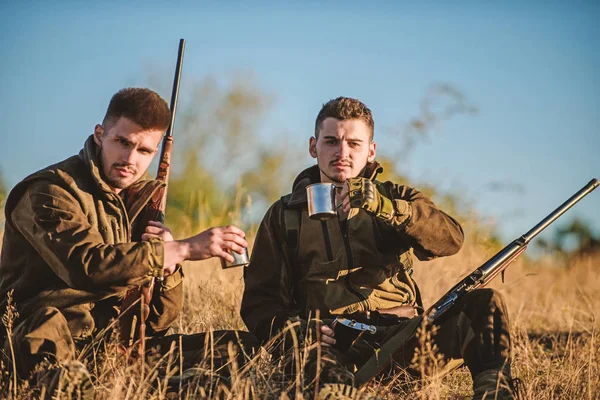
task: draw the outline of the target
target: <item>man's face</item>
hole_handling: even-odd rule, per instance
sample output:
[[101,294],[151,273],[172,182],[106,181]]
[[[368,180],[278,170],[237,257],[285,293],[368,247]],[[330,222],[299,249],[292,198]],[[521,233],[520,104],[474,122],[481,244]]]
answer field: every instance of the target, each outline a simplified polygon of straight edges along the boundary
[[331,117],[324,120],[317,139],[311,136],[309,144],[309,151],[312,157],[317,159],[321,177],[321,182],[342,183],[350,178],[357,177],[367,163],[374,160],[376,152],[376,143],[370,141],[370,130],[366,123],[359,119],[339,120]]
[[117,193],[129,186],[140,178],[148,168],[158,148],[164,132],[156,130],[144,130],[141,126],[122,116],[116,123],[111,124],[105,129],[100,125],[96,125],[94,133],[94,139],[99,149],[100,168],[103,178],[113,189]]

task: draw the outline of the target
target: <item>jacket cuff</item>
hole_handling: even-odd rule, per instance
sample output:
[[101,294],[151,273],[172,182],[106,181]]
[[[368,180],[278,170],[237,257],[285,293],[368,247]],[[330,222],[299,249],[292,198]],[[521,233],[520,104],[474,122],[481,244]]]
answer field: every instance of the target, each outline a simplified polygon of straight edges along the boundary
[[151,277],[161,281],[164,279],[164,244],[162,239],[155,238],[151,238],[147,241],[150,244],[151,250],[149,254],[149,271],[148,275]]
[[164,279],[161,283],[161,292],[165,292],[174,288],[181,284],[184,276],[181,264],[177,264],[175,271],[170,275],[164,278]]
[[394,214],[390,221],[392,225],[399,228],[404,227],[408,224],[412,215],[412,208],[409,202],[399,199],[395,199],[393,202]]
[[375,216],[386,221],[389,221],[395,214],[395,210],[394,205],[391,200],[384,196],[380,194],[379,202],[379,206]]

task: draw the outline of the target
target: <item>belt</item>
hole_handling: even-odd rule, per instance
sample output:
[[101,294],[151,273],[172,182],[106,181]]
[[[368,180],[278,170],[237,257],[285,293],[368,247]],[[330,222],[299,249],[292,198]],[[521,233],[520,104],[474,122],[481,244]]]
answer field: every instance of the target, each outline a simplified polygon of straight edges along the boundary
[[395,325],[402,321],[410,319],[417,315],[416,309],[414,307],[407,305],[402,306],[398,306],[390,308],[371,311],[368,311],[355,313],[345,316],[346,318],[367,324],[379,326],[390,326]]

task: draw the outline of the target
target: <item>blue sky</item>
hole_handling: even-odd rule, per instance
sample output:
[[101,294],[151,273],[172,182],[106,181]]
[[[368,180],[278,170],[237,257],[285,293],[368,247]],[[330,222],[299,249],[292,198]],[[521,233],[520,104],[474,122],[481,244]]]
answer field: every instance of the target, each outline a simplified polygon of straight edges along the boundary
[[[280,131],[289,133],[288,143],[305,147],[321,103],[340,95],[358,97],[372,109],[378,131],[406,122],[418,113],[419,101],[433,83],[448,83],[459,89],[478,110],[477,115],[458,115],[436,128],[432,138],[419,144],[403,162],[403,171],[414,181],[434,184],[446,191],[460,191],[483,214],[495,219],[505,240],[519,237],[593,177],[600,177],[599,101],[600,97],[600,4],[593,2],[452,2],[327,2],[288,2],[275,5],[264,2],[110,2],[94,3],[63,1],[51,6],[44,2],[0,2],[0,168],[9,186],[35,170],[76,153],[95,124],[101,121],[111,95],[124,86],[147,86],[149,70],[165,71],[165,87],[170,86],[179,37],[187,40],[182,89],[185,94],[185,79],[200,79],[208,74],[226,77],[239,70],[252,71],[262,89],[275,96],[275,104],[264,122],[263,140],[273,140]],[[567,214],[591,220],[597,232],[600,228],[600,191],[589,196]],[[387,135],[379,149],[392,149],[400,143]],[[520,190],[491,190],[495,181]]]

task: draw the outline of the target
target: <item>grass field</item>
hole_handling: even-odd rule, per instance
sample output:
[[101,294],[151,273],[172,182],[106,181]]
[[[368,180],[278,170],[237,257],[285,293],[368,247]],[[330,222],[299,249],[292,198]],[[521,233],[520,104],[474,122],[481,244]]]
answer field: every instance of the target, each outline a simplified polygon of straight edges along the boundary
[[[520,259],[509,267],[504,285],[498,277],[492,286],[503,294],[509,307],[514,360],[513,375],[521,378],[526,387],[526,399],[596,399],[600,390],[600,339],[597,311],[600,306],[600,296],[595,295],[600,285],[600,253],[571,260],[566,266],[550,259],[530,260]],[[216,260],[186,264],[185,299],[184,311],[171,330],[178,333],[190,333],[222,329],[246,329],[238,314],[243,287],[242,268],[222,270]],[[269,362],[265,353],[254,358],[249,368],[236,370],[228,387],[210,384],[210,369],[201,374],[204,378],[179,392],[179,398],[230,398],[235,399],[258,398],[312,398],[314,394],[304,389],[300,380],[284,379],[276,363]],[[163,379],[151,360],[128,365],[111,342],[101,344],[103,351],[87,366],[94,378],[97,399],[151,399],[165,398],[167,394]],[[456,256],[416,264],[415,276],[423,294],[425,305],[430,305],[457,281],[489,258],[496,250],[487,245],[485,234],[469,237],[469,223],[466,223],[467,239],[464,247]],[[445,376],[426,381],[399,385],[398,381],[372,382],[362,389],[363,394],[370,394],[378,398],[401,399],[463,399],[472,396],[471,380],[468,370],[463,367]],[[18,382],[16,389],[11,368],[3,365],[0,392],[0,397],[22,399],[36,397],[25,382]],[[74,390],[60,398],[77,398],[78,392]],[[255,233],[250,229],[250,243]]]

